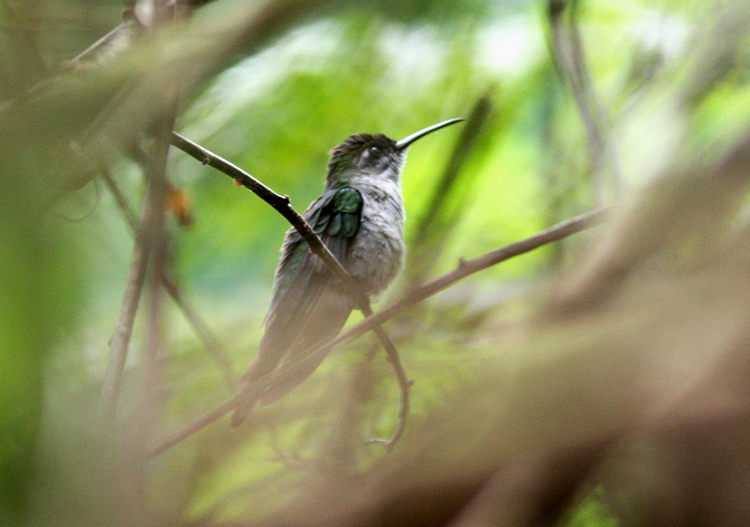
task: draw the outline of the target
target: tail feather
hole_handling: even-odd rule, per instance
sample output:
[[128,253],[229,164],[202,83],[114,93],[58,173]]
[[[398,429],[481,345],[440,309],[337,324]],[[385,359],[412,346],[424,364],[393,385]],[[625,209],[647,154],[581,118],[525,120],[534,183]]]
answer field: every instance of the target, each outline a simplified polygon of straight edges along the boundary
[[257,388],[254,387],[255,381],[273,370],[277,365],[280,359],[280,354],[269,353],[261,346],[261,351],[251,363],[243,374],[238,392],[238,403],[232,415],[231,422],[232,428],[237,428],[253,410],[258,398]]
[[[313,351],[318,346],[336,337],[346,322],[353,308],[348,296],[332,289],[326,289],[320,298],[313,311],[307,319],[299,338],[294,343],[285,356],[284,365],[289,365]],[[284,397],[305,380],[317,369],[327,355],[331,348],[321,350],[301,363],[287,374],[279,377],[275,382],[260,394],[257,400],[265,406],[277,401]]]
[[[232,427],[238,427],[252,411],[257,403],[266,406],[281,399],[314,373],[329,352],[330,348],[322,350],[280,376],[264,390],[260,392],[256,381],[275,369],[283,356],[285,366],[290,366],[298,359],[313,351],[318,346],[336,337],[341,330],[353,308],[348,296],[331,288],[325,288],[313,307],[307,312],[297,337],[287,350],[270,350],[263,346],[264,341],[269,343],[272,339],[264,339],[259,354],[243,375],[244,384],[240,389],[240,398],[231,420]],[[284,328],[274,328],[275,333]]]
[[[266,406],[278,401],[290,393],[300,384],[314,373],[330,351],[330,346],[328,348],[321,350],[312,357],[286,375],[282,376],[260,395],[255,399],[261,406]],[[307,351],[313,351],[312,348]]]

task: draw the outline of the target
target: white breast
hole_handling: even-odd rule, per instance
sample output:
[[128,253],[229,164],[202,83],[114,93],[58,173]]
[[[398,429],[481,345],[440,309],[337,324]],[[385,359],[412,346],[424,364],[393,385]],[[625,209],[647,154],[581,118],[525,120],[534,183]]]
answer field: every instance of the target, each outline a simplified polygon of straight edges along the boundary
[[403,266],[406,250],[404,243],[404,216],[403,202],[398,184],[391,180],[384,181],[378,177],[378,180],[357,182],[356,187],[362,194],[364,199],[361,225],[350,252],[347,267],[350,272],[371,297],[376,297],[388,287]]

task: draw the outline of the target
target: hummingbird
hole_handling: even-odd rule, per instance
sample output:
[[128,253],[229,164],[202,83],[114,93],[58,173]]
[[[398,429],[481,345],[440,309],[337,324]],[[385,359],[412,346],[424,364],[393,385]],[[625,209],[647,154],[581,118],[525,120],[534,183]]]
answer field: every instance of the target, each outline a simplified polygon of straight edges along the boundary
[[[400,180],[409,146],[417,140],[435,131],[463,120],[457,117],[423,129],[399,141],[395,141],[382,134],[359,133],[350,136],[331,151],[324,191],[305,211],[304,218],[368,297],[373,301],[390,285],[402,267],[405,259],[404,225],[405,217]],[[316,360],[308,361],[291,376],[260,390],[254,385],[260,378],[273,371],[284,360],[293,359],[337,336],[355,307],[355,302],[319,257],[313,254],[300,234],[292,227],[287,231],[276,272],[271,304],[264,322],[265,330],[260,343],[258,354],[243,374],[232,422],[233,427],[239,426],[256,404],[268,405],[282,398],[313,373],[327,354],[321,352]]]

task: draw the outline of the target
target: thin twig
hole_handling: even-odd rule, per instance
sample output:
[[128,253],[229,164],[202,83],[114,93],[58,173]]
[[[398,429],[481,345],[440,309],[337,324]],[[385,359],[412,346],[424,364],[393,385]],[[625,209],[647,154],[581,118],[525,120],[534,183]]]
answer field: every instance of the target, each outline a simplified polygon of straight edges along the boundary
[[[144,372],[140,395],[139,411],[135,424],[136,434],[134,438],[135,453],[139,462],[137,466],[139,484],[138,489],[143,496],[147,487],[147,477],[144,464],[149,460],[149,446],[162,405],[162,369],[160,360],[163,353],[166,323],[164,315],[164,294],[161,278],[165,274],[168,263],[168,235],[165,215],[168,191],[167,174],[167,165],[170,143],[170,135],[175,123],[179,96],[179,89],[172,86],[165,95],[170,104],[170,110],[155,123],[153,144],[145,163],[145,174],[157,208],[148,226],[152,245],[152,259],[151,278],[148,290],[148,323],[144,340],[143,365]],[[155,10],[165,5],[165,0],[153,0],[152,4]],[[166,18],[157,19],[157,23],[165,23]]]
[[182,312],[185,318],[191,326],[203,344],[204,348],[216,363],[220,370],[229,389],[233,392],[236,387],[235,374],[228,355],[216,336],[208,327],[204,320],[196,311],[188,299],[184,297],[177,282],[164,273],[161,278],[162,285],[175,303]]
[[[391,364],[393,368],[399,385],[400,399],[399,421],[396,430],[390,439],[370,438],[367,443],[385,445],[390,452],[402,435],[405,429],[408,416],[410,412],[410,387],[414,382],[408,378],[404,369],[398,352],[381,326],[376,326],[374,330],[378,338],[385,349],[388,356],[388,360]],[[369,317],[373,316],[371,311]]]
[[99,172],[100,178],[104,181],[108,189],[114,198],[120,210],[123,214],[126,221],[134,233],[137,232],[138,224],[135,214],[133,211],[124,194],[110,174],[107,170],[103,169]]
[[198,419],[179,430],[171,434],[148,452],[148,458],[153,458],[165,452],[212,423],[223,417],[235,408],[240,399],[238,394]]
[[[228,356],[218,339],[184,296],[181,291],[178,283],[166,274],[162,274],[161,279],[163,286],[182,313],[185,318],[192,327],[207,352],[219,367],[230,390],[235,391],[235,375]],[[134,214],[123,193],[108,171],[102,169],[99,174],[108,187],[128,223],[134,231],[137,231],[137,221]]]
[[144,283],[149,256],[151,248],[149,230],[154,213],[154,209],[159,207],[154,202],[153,192],[148,191],[143,206],[142,218],[137,230],[125,291],[116,325],[110,341],[110,355],[103,385],[100,406],[100,412],[106,423],[111,423],[114,418],[119,397],[126,360],[133,327]]
[[[281,376],[291,374],[308,360],[317,360],[317,355],[322,349],[326,352],[346,340],[357,337],[377,327],[405,311],[413,305],[426,299],[447,288],[460,280],[480,271],[514,257],[531,251],[542,246],[562,239],[602,223],[610,209],[607,206],[555,225],[528,238],[510,244],[485,254],[472,260],[461,260],[457,269],[413,291],[400,301],[364,320],[336,338],[294,361],[284,365],[279,371],[260,378],[257,382],[270,384],[277,381]],[[199,419],[171,435],[150,451],[152,456],[159,455],[193,434],[232,411],[239,397],[235,397]]]
[[[231,177],[260,197],[286,218],[307,243],[311,251],[322,259],[335,276],[343,283],[359,309],[368,318],[373,315],[368,296],[362,292],[359,286],[300,214],[292,207],[288,196],[281,196],[252,176],[235,165],[175,132],[172,132],[172,144],[203,163],[212,167]],[[401,393],[398,429],[391,440],[383,441],[390,449],[400,437],[409,413],[409,388],[411,384],[406,374],[395,346],[384,330],[378,328],[376,335],[387,354],[398,380]]]

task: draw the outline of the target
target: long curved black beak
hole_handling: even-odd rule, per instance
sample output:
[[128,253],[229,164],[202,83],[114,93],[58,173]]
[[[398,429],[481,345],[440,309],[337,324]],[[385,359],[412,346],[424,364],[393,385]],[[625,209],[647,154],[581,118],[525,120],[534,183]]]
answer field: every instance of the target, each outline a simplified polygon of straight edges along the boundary
[[431,126],[414,133],[401,140],[396,143],[396,148],[399,150],[404,150],[415,141],[435,131],[455,123],[466,120],[462,118],[456,118],[447,120]]

